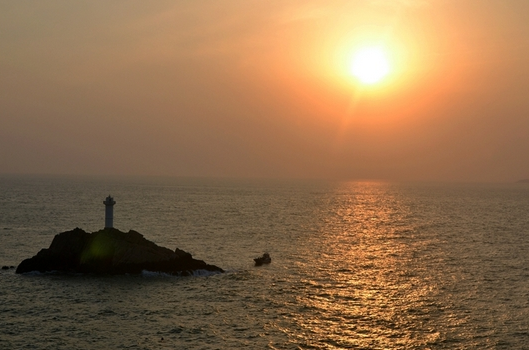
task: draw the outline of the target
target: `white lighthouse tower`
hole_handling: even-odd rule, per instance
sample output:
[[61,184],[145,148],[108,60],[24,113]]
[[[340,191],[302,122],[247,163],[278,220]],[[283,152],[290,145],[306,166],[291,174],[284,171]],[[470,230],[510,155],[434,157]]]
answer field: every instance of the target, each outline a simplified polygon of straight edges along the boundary
[[105,228],[113,228],[113,207],[116,203],[110,195],[109,195],[103,203],[105,204]]

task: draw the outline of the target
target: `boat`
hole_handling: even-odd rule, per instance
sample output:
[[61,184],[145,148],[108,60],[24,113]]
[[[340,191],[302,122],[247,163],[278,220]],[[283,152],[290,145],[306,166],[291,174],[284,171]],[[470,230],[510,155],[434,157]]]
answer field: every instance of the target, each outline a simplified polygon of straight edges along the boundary
[[254,258],[255,264],[255,266],[260,266],[264,264],[270,264],[271,262],[271,258],[269,254],[270,253],[264,253],[263,255],[257,258]]

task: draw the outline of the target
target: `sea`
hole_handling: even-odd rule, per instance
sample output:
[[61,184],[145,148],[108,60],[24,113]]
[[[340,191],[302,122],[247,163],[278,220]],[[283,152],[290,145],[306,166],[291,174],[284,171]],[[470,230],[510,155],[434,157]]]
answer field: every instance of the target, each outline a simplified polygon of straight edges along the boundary
[[[529,184],[486,184],[396,183],[377,181],[262,180],[194,178],[144,178],[1,175],[0,180],[0,265],[8,267],[0,271],[0,349],[419,349],[529,349]],[[122,231],[135,230],[160,246],[188,251],[193,257],[221,267],[225,273],[179,277],[146,271],[139,275],[96,275],[48,273],[15,274],[14,266],[48,247],[56,234],[79,227],[91,233],[104,227],[104,203],[106,196],[114,196],[114,226]],[[268,251],[272,264],[256,267],[252,259]]]

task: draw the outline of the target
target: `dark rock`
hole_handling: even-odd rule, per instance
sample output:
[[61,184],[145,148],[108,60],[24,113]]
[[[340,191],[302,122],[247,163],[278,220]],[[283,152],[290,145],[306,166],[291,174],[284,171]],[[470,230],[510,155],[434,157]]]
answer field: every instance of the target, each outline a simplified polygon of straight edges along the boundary
[[9,268],[9,266],[2,266],[2,268],[0,269],[4,270],[8,270]]
[[92,233],[88,233],[79,228],[61,233],[55,236],[49,248],[40,250],[34,257],[24,260],[17,268],[16,273],[22,273],[34,271],[44,272],[55,271],[64,272],[118,274],[133,273],[140,273],[144,270],[180,275],[188,275],[197,270],[205,270],[215,272],[223,272],[222,268],[207,264],[201,260],[193,259],[191,254],[177,248],[174,252],[167,248],[161,247],[146,239],[139,233],[132,230],[126,233],[113,228],[108,228]]

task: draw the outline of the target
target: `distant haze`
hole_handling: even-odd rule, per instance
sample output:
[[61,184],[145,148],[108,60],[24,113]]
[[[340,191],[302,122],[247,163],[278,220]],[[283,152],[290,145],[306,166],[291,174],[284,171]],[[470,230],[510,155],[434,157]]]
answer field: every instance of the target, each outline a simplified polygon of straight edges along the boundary
[[[287,0],[277,1],[237,0],[213,1],[127,1],[0,0],[0,173],[33,174],[138,175],[468,181],[517,181],[529,177],[529,4],[528,0],[408,1],[340,0],[316,1]],[[361,86],[346,71],[347,52],[360,44],[381,43],[393,54],[393,71],[387,81],[374,87]]]

